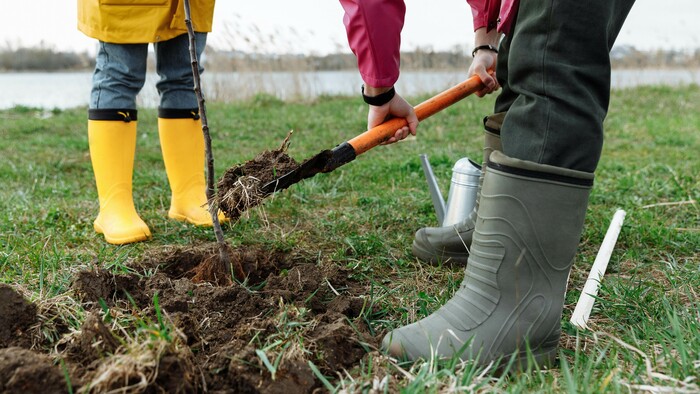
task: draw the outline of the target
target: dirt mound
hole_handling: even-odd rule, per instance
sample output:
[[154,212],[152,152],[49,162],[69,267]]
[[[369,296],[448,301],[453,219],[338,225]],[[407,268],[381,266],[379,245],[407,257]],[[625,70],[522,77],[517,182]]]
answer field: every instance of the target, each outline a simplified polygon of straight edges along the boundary
[[294,393],[305,393],[312,392],[314,388],[318,386],[311,368],[301,360],[283,360],[275,372],[274,380],[270,374],[261,374],[255,365],[261,362],[253,347],[249,346],[244,348],[236,354],[227,367],[228,371],[225,379],[232,383],[230,388],[235,392],[246,393],[277,393],[281,394]]
[[[184,247],[165,249],[148,255],[143,264],[147,267],[157,267],[170,277],[175,279],[186,278],[196,283],[206,282],[221,283],[215,280],[206,280],[201,270],[212,259],[218,258],[219,254],[218,246],[215,242],[197,247]],[[233,264],[239,265],[242,269],[248,283],[258,284],[267,278],[270,273],[277,272],[283,269],[289,268],[291,264],[283,253],[259,246],[233,249],[229,246],[228,252]]]
[[[0,390],[32,391],[37,383],[43,388],[67,391],[67,386],[56,360],[61,359],[75,389],[116,390],[127,388],[137,391],[160,392],[245,392],[254,393],[311,392],[323,387],[312,366],[327,376],[336,376],[338,372],[356,367],[367,354],[377,347],[382,333],[372,332],[361,315],[369,309],[365,297],[368,286],[353,279],[350,271],[334,265],[318,263],[316,256],[259,246],[232,248],[231,252],[244,269],[247,277],[246,282],[223,286],[216,283],[196,281],[198,269],[208,256],[217,253],[217,246],[213,243],[191,247],[173,247],[148,253],[140,260],[130,264],[130,274],[116,274],[104,269],[85,270],[75,274],[71,288],[87,312],[86,318],[79,330],[66,331],[58,343],[39,344],[45,355],[18,348],[1,349],[0,369]],[[4,347],[18,343],[17,338],[37,321],[36,307],[25,300],[8,286],[0,284],[0,311],[11,319],[1,319],[0,333]],[[118,317],[151,323],[132,332],[114,323]],[[46,381],[39,384],[35,376],[41,376]]]
[[0,392],[5,393],[63,393],[68,391],[68,386],[60,367],[54,364],[50,357],[33,352],[29,350],[16,347],[0,348]]
[[231,285],[234,276],[239,280],[244,280],[247,275],[242,266],[240,254],[233,250],[228,243],[224,244],[224,252],[229,258],[229,268],[224,262],[218,244],[212,243],[207,245],[164,249],[152,252],[147,259],[154,268],[163,268],[168,272],[172,271],[175,277],[186,277],[196,283],[207,282],[222,286]]
[[65,345],[63,353],[66,359],[76,364],[81,367],[93,369],[97,366],[94,364],[108,355],[113,353],[119,348],[120,344],[118,340],[97,315],[90,313],[81,327],[80,331],[71,338],[65,340]]
[[29,348],[32,344],[32,340],[28,332],[30,327],[38,321],[37,317],[36,306],[27,301],[11,287],[5,284],[0,284],[0,348],[15,346]]

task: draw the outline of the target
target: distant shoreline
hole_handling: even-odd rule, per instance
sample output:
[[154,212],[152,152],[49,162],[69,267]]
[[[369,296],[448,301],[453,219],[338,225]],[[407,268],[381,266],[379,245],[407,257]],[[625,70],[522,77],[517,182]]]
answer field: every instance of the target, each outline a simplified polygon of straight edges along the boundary
[[[357,70],[341,70],[337,71],[259,71],[223,72],[207,71],[202,76],[203,89],[209,102],[230,102],[243,101],[259,95],[265,95],[288,101],[311,101],[323,96],[347,96],[358,95],[362,81]],[[24,72],[0,73],[0,84],[5,88],[0,96],[0,110],[17,106],[64,109],[87,106],[91,87],[92,71]],[[643,85],[657,85],[674,86],[700,84],[700,67],[696,68],[614,69],[611,76],[612,89],[623,89]],[[467,68],[450,70],[403,70],[395,87],[408,98],[436,92],[460,82],[466,78]],[[158,77],[154,72],[149,72],[144,87],[136,100],[139,107],[157,107],[158,95],[154,85]]]
[[[269,71],[293,71],[297,72],[326,71],[347,71],[356,70],[356,57],[350,53],[337,53],[325,55],[283,54],[265,54],[236,51],[225,51],[206,48],[202,63],[207,70],[220,72]],[[94,69],[94,57],[86,52],[63,52],[44,47],[31,47],[33,48],[0,49],[0,72],[80,72]],[[695,68],[700,67],[700,48],[692,51],[666,50],[642,51],[629,46],[614,47],[610,57],[614,69],[674,69]],[[449,71],[467,68],[471,62],[471,56],[461,50],[445,51],[418,50],[402,52],[401,57],[402,70],[436,70]],[[151,59],[148,66],[153,68],[155,62]]]
[[[286,70],[282,69],[278,70],[255,70],[251,69],[235,70],[211,70],[205,67],[205,73],[212,74],[232,73],[251,74],[256,74],[270,72],[300,72],[304,73],[325,72],[353,72],[358,70],[355,67],[334,69],[302,70],[296,69]],[[682,70],[694,71],[700,69],[700,65],[675,65],[635,67],[631,65],[613,65],[611,71],[632,70],[639,70],[660,71],[667,70],[684,71]],[[80,74],[88,72],[92,73],[94,68],[80,68],[78,69],[51,69],[43,70],[39,69],[25,70],[16,70],[0,69],[0,74],[68,74],[72,73],[76,74]],[[402,68],[402,72],[461,72],[468,69],[468,65],[461,67],[433,68],[412,68],[408,67]],[[149,68],[148,73],[154,73],[155,68]]]

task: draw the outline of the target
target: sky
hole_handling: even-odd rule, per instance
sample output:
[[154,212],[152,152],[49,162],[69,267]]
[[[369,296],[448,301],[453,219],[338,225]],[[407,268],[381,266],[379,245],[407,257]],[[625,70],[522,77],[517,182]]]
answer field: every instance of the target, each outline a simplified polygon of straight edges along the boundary
[[[254,1],[232,0],[218,0],[215,9],[214,31],[209,35],[209,45],[218,49],[259,50],[264,52],[303,53],[323,54],[337,52],[349,52],[342,20],[343,10],[337,0],[260,0]],[[14,1],[4,0],[10,11],[0,24],[0,44],[4,47],[33,46],[43,43],[57,50],[95,52],[95,40],[85,36],[76,29],[76,0],[28,0]],[[631,45],[641,50],[667,49],[690,50],[700,48],[700,0],[637,0],[615,45]],[[473,44],[471,14],[466,0],[405,0],[407,7],[406,19],[402,36],[402,49],[429,48],[436,50],[449,50],[458,46],[469,50]]]

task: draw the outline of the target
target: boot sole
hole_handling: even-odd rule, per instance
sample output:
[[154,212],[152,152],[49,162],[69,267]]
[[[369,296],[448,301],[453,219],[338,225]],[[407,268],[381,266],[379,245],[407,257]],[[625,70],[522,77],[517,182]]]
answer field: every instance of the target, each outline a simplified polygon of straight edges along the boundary
[[537,370],[549,369],[555,366],[557,357],[557,347],[531,352],[520,352],[516,355],[514,355],[515,359],[507,358],[501,359],[496,368],[495,373],[498,377],[506,373],[510,374],[519,373],[525,373]]
[[436,254],[434,250],[429,250],[422,247],[414,240],[412,246],[413,255],[423,262],[433,265],[463,266],[467,266],[468,254],[462,253],[458,253],[444,252],[438,255]]
[[[172,212],[168,212],[168,217],[177,221],[184,222],[197,226],[208,227],[212,227],[213,225],[211,219],[205,222],[192,220],[189,216],[184,215]],[[221,224],[229,222],[229,219],[226,217],[219,217],[219,223]]]
[[172,213],[168,213],[168,217],[177,221],[184,222],[191,224],[196,226],[209,227],[213,226],[213,223],[211,221],[203,222],[198,222],[193,220],[189,217],[184,215]]
[[101,226],[94,222],[94,230],[98,233],[103,235],[107,243],[115,245],[121,245],[139,242],[146,241],[151,238],[151,234],[142,233],[142,234],[119,238],[106,235],[104,231]]

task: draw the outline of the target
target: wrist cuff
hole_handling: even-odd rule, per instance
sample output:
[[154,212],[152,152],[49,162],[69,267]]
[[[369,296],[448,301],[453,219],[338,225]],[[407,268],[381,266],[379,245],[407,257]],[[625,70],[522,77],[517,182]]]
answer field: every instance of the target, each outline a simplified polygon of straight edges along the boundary
[[364,85],[362,85],[361,92],[362,90],[362,95],[364,102],[370,105],[375,106],[381,106],[387,103],[392,100],[396,93],[394,87],[387,91],[376,96],[366,96],[364,93]]

